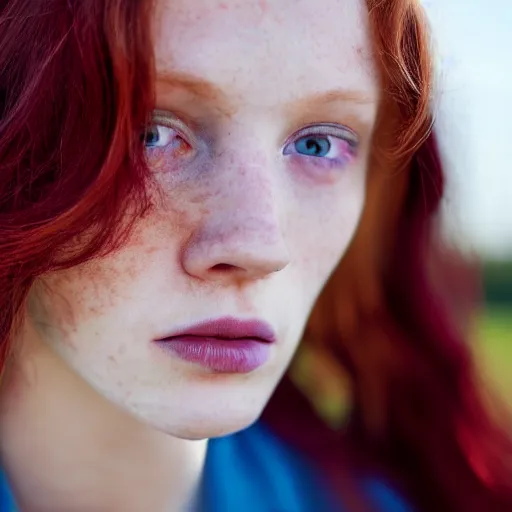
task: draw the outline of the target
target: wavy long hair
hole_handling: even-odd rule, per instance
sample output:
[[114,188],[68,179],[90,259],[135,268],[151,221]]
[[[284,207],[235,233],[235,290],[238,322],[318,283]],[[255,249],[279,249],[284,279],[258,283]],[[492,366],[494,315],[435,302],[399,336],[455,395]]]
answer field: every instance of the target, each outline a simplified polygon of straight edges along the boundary
[[[453,310],[454,300],[445,300],[432,275],[446,264],[435,241],[437,213],[443,192],[444,176],[432,127],[431,99],[433,78],[427,26],[417,0],[367,0],[376,58],[380,67],[384,95],[371,163],[367,205],[355,240],[317,302],[306,330],[304,343],[321,347],[331,360],[348,374],[353,404],[348,424],[335,430],[319,419],[312,406],[286,376],[264,413],[264,418],[276,432],[314,458],[334,485],[347,475],[348,464],[359,472],[380,472],[395,483],[419,510],[429,511],[506,512],[512,509],[512,473],[507,465],[511,451],[511,441],[494,423],[479,392],[468,345],[459,326],[462,312]],[[123,243],[132,226],[124,221],[127,208],[143,213],[149,204],[146,188],[149,177],[139,136],[153,104],[154,64],[149,30],[151,6],[147,0],[0,0],[0,375],[14,351],[13,334],[21,322],[29,290],[37,277],[108,253]],[[79,252],[62,250],[88,232]]]

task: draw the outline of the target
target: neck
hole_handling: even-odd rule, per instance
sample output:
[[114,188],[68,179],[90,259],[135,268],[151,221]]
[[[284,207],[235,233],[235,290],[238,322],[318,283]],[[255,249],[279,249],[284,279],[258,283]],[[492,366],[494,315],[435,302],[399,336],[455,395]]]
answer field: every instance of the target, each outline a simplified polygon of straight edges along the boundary
[[190,504],[197,489],[206,453],[206,441],[191,441],[175,438],[150,428],[115,407],[93,390],[48,348],[37,341],[24,342],[14,362],[4,376],[0,390],[0,457],[21,510],[28,512],[95,511],[102,512],[121,510],[128,512],[146,510],[167,512],[182,511]]

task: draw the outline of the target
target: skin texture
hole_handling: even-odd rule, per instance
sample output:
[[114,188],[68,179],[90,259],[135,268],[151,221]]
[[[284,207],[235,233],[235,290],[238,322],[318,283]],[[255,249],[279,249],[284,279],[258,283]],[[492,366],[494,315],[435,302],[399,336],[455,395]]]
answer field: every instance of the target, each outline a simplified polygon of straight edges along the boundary
[[[144,476],[155,498],[154,511],[169,498],[169,483],[180,464],[190,468],[190,485],[176,484],[186,496],[199,473],[205,445],[184,440],[218,436],[242,429],[257,419],[295,351],[309,313],[321,289],[346,250],[357,227],[364,202],[370,144],[378,108],[379,89],[371,54],[364,2],[328,0],[319,7],[308,1],[279,0],[260,2],[160,0],[155,3],[154,34],[157,71],[157,135],[170,145],[148,148],[148,160],[153,171],[153,208],[140,220],[126,245],[116,253],[81,266],[41,277],[32,290],[25,324],[20,334],[18,356],[4,388],[2,453],[12,474],[25,474],[19,493],[48,490],[48,510],[57,510],[50,500],[67,488],[69,503],[77,503],[77,494],[92,494],[105,504],[108,496],[120,495],[110,477],[110,491],[101,482],[101,475],[111,475],[119,461],[119,485],[132,489],[141,475],[140,464],[145,464]],[[216,374],[163,352],[152,341],[181,327],[224,316],[264,320],[278,335],[267,364],[248,374]],[[335,134],[348,134],[357,140],[357,150],[331,135],[332,151],[342,156],[342,161],[328,163],[329,157],[297,156],[294,135],[305,126],[336,124]],[[46,461],[59,445],[62,456],[46,474],[65,475],[66,462],[86,468],[75,473],[75,484],[67,487],[24,467],[23,454]],[[115,501],[118,510],[140,510]],[[30,475],[43,484],[30,487]],[[40,425],[35,433],[29,426]]]

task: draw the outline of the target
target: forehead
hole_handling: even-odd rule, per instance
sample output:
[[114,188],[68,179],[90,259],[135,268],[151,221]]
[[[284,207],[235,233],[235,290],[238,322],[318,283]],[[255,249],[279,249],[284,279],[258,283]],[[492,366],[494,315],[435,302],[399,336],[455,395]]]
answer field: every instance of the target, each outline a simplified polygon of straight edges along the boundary
[[158,74],[173,72],[192,76],[214,85],[216,89],[228,94],[235,101],[253,101],[257,106],[272,105],[333,89],[342,88],[361,92],[370,99],[378,97],[378,82],[372,55],[365,0],[326,0],[319,2],[304,0],[215,1],[211,0],[156,0],[154,16],[154,32],[156,65]]

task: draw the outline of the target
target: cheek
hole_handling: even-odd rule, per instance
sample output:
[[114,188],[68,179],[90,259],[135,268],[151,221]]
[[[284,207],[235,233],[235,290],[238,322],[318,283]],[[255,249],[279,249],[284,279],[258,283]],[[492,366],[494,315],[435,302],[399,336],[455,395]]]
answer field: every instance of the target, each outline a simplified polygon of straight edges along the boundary
[[[53,272],[41,277],[35,284],[29,296],[29,314],[39,327],[52,330],[67,337],[74,336],[86,326],[104,325],[111,318],[123,319],[133,308],[140,309],[141,296],[145,298],[151,295],[148,291],[155,285],[155,277],[148,272],[158,264],[160,274],[172,271],[172,253],[176,252],[176,241],[166,234],[174,231],[174,222],[168,222],[166,226],[162,225],[157,215],[153,214],[139,224],[125,246],[116,252],[100,259],[96,259],[70,269]],[[160,256],[165,250],[165,257]]]
[[123,247],[103,258],[94,260],[67,270],[57,271],[41,277],[36,283],[31,291],[29,303],[29,312],[36,321],[47,327],[59,328],[68,334],[76,332],[82,324],[107,317],[114,312],[121,312],[140,303],[140,296],[151,295],[148,291],[155,283],[155,267],[161,277],[176,271],[177,255],[181,244],[204,213],[205,194],[200,191],[193,195],[182,186],[173,197],[186,197],[186,201],[175,201],[162,187],[155,185],[152,191],[153,207],[136,224],[133,231]]
[[67,338],[72,337],[78,332],[83,325],[92,319],[101,317],[119,306],[123,302],[124,289],[137,272],[133,265],[126,265],[122,272],[107,261],[75,267],[68,270],[56,272],[43,277],[35,284],[30,296],[29,307],[29,313],[37,326],[46,330],[50,330]]
[[300,212],[292,221],[295,244],[303,274],[309,276],[311,280],[322,285],[337,265],[347,250],[356,231],[363,210],[365,199],[365,183],[363,175],[340,183],[328,190],[322,190],[302,198]]

